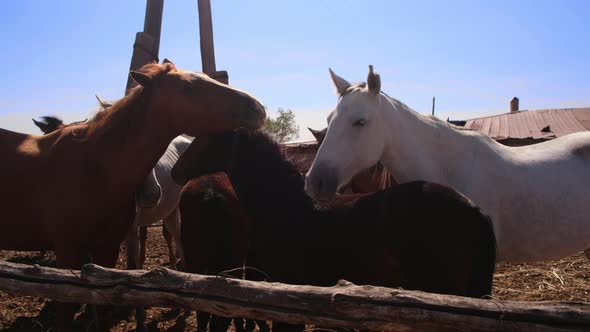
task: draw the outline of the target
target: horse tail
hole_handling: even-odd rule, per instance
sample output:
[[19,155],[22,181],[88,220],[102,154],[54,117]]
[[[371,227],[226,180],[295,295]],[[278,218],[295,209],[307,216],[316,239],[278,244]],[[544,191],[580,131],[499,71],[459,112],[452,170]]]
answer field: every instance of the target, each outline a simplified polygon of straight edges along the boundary
[[477,225],[477,230],[474,235],[476,235],[474,239],[474,248],[478,251],[473,253],[473,275],[475,279],[470,285],[469,294],[474,297],[488,297],[492,295],[493,281],[493,275],[495,270],[497,254],[497,244],[493,224],[490,217],[481,211],[477,206],[472,209],[478,215],[473,219],[481,221]]

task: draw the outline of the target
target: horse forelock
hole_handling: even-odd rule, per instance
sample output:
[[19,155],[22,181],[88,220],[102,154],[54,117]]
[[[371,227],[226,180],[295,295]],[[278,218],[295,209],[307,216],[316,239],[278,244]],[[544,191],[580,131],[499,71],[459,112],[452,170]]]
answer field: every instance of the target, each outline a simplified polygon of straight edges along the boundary
[[176,69],[175,65],[171,63],[167,63],[161,64],[151,63],[153,64],[149,64],[142,66],[138,71],[147,75],[153,78],[157,78],[166,74],[170,72],[171,71]]
[[361,90],[366,88],[367,84],[368,83],[362,82],[354,82],[340,95],[340,99],[341,98],[353,92]]

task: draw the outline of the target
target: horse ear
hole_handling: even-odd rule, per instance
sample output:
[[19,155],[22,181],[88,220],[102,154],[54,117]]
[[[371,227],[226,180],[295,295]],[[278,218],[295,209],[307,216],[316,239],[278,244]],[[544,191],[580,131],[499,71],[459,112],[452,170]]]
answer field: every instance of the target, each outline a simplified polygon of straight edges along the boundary
[[368,90],[373,94],[375,95],[379,94],[381,90],[381,86],[380,75],[376,73],[373,72],[373,66],[369,64],[369,72],[368,76],[367,81]]
[[336,88],[338,94],[341,95],[345,93],[346,91],[351,85],[349,82],[334,73],[330,67],[329,69],[330,75],[333,82]]
[[108,108],[111,107],[112,107],[112,105],[111,103],[104,100],[97,95],[95,95],[95,96],[103,110]]
[[327,128],[325,128],[321,130],[315,130],[313,129],[308,127],[308,129],[312,134],[318,143],[320,143],[324,138],[327,131]]
[[144,87],[146,87],[150,86],[152,82],[152,78],[149,76],[141,72],[131,70],[130,73],[131,78],[138,84]]
[[43,122],[37,121],[34,119],[32,119],[32,120],[37,127],[43,132],[47,129],[48,124]]
[[174,65],[174,63],[168,59],[166,58],[165,58],[162,63],[163,64],[170,64]]

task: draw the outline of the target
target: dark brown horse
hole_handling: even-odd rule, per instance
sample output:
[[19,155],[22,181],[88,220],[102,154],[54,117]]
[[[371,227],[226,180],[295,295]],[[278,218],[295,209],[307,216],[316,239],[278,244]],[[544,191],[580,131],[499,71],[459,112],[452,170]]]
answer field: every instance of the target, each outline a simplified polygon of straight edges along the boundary
[[[130,74],[139,85],[127,96],[118,101],[107,111],[100,112],[91,120],[86,123],[65,127],[45,136],[33,136],[0,129],[0,156],[4,171],[0,173],[2,212],[0,239],[0,249],[15,250],[54,250],[56,257],[56,265],[60,268],[78,269],[91,258],[94,263],[113,268],[118,256],[119,246],[130,226],[135,208],[133,193],[146,177],[173,138],[183,133],[199,137],[241,126],[256,127],[261,125],[265,115],[263,105],[253,97],[241,91],[219,83],[202,74],[187,72],[177,69],[169,62],[162,65],[150,64]],[[67,310],[62,306],[57,324],[62,328],[69,328],[76,306],[69,306]]]
[[[266,272],[273,281],[324,286],[334,285],[341,278],[360,284],[368,284],[474,297],[478,298],[491,294],[496,251],[495,238],[490,220],[466,198],[450,188],[430,183],[416,182],[399,185],[383,191],[361,197],[337,208],[318,209],[305,193],[303,180],[299,172],[284,156],[279,145],[263,134],[240,130],[193,142],[174,167],[172,175],[180,184],[196,176],[221,171],[227,172],[239,199],[252,223],[251,250],[254,260],[248,264]],[[283,324],[272,324],[280,329]]]
[[[249,252],[251,225],[226,174],[222,172],[191,179],[183,188],[179,205],[182,220],[181,227],[181,237],[185,255],[185,271],[193,273],[232,276],[254,280],[261,280],[255,272],[243,269]],[[213,332],[226,331],[232,319],[217,317],[212,317],[209,329]],[[197,311],[197,331],[205,332],[209,321],[210,313]],[[234,323],[238,332],[245,330],[242,319],[236,319]],[[261,331],[268,330],[266,324],[262,321],[258,322]],[[253,327],[252,321],[247,321],[247,326]]]

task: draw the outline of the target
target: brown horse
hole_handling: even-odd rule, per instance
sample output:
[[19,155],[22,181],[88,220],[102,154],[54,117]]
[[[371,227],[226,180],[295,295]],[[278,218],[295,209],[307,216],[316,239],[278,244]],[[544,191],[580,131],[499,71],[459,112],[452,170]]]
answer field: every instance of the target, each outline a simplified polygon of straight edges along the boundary
[[[181,71],[168,61],[161,65],[155,64],[146,65],[139,71],[132,71],[131,76],[139,85],[127,96],[116,102],[109,110],[100,112],[87,123],[65,127],[45,136],[33,136],[0,129],[0,156],[4,171],[0,173],[2,212],[0,239],[0,249],[15,250],[54,250],[57,267],[78,269],[91,258],[94,263],[109,267],[114,267],[118,256],[119,246],[130,226],[135,211],[134,192],[154,166],[173,138],[184,133],[192,136],[201,137],[240,126],[259,127],[266,115],[262,104],[247,93],[217,82],[203,74]],[[62,328],[70,328],[75,306],[70,306],[67,310],[62,306],[57,324]]]
[[[251,222],[251,242],[248,265],[253,266],[267,273],[273,281],[324,286],[334,285],[340,278],[359,284],[368,284],[474,297],[491,295],[496,250],[493,229],[489,218],[463,196],[448,187],[422,182],[402,184],[383,191],[361,197],[337,208],[318,209],[304,191],[304,182],[299,172],[283,155],[280,146],[264,134],[239,131],[219,135],[193,142],[174,167],[172,175],[180,184],[196,176],[213,172],[223,171],[227,173],[239,200]],[[275,322],[273,329],[291,328]],[[211,242],[222,241],[211,237]]]
[[[135,194],[138,209],[155,207],[158,203],[161,197],[162,191],[157,179],[154,169],[136,191]],[[32,119],[35,125],[46,135],[62,128],[86,122],[87,119],[65,125],[61,119],[55,116],[43,116],[38,120]],[[175,256],[172,236],[165,225],[162,226],[162,234],[166,242],[169,254],[169,260],[173,268],[175,268],[176,254]],[[139,229],[139,246],[140,250],[139,254],[140,264],[142,267],[145,260],[146,253],[145,253],[147,238],[147,226],[141,226]],[[113,105],[104,101],[100,98],[96,96],[103,111]],[[128,259],[128,268],[132,263],[132,259]],[[129,248],[126,248],[129,253]]]
[[[226,174],[222,173],[216,173],[209,175],[203,176],[190,180],[183,188],[180,200],[179,207],[182,220],[181,227],[181,240],[184,249],[185,271],[192,273],[232,276],[254,280],[263,280],[255,273],[246,269],[245,274],[242,268],[246,262],[250,244],[251,225]],[[209,330],[213,332],[226,331],[232,319],[212,316],[210,321],[210,314],[202,311],[197,311],[197,331],[206,332],[209,320],[210,324]],[[253,322],[247,319],[245,327],[243,319],[234,319],[237,332],[253,329]],[[257,321],[261,332],[268,331],[266,323],[262,321]]]

